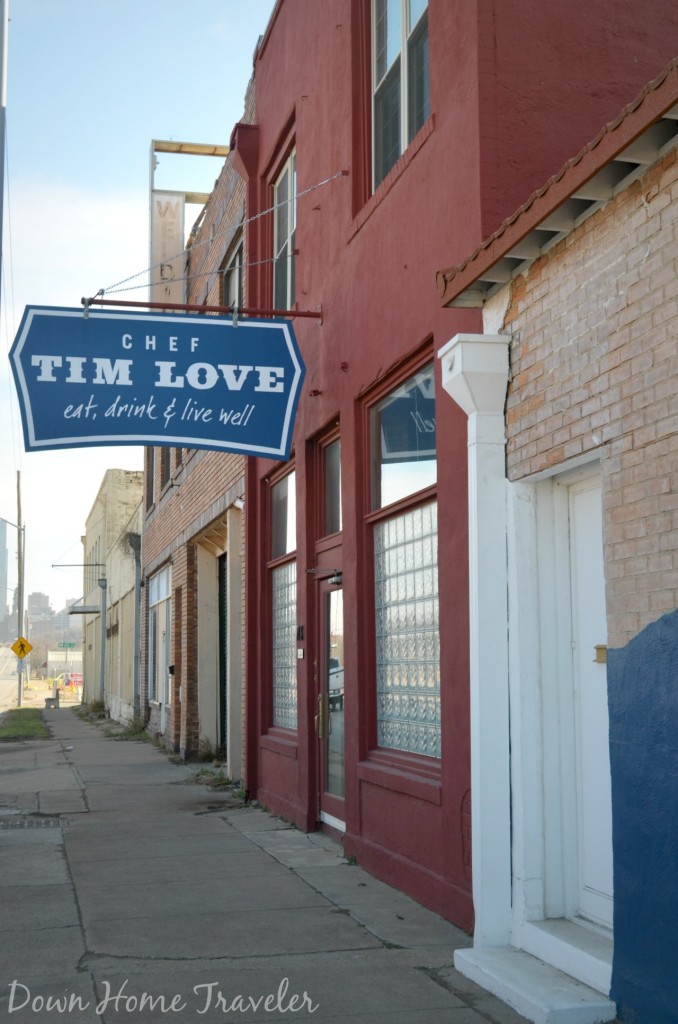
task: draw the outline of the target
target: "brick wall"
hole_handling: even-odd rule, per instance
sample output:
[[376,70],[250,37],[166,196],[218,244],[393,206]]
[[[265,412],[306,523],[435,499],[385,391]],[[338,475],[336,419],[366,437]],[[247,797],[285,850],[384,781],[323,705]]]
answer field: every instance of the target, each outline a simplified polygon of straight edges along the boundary
[[653,620],[678,606],[678,349],[676,343],[678,280],[674,265],[678,249],[678,157],[672,152],[564,239],[514,283],[504,327],[511,332],[511,380],[507,402],[507,476],[514,481],[594,451],[600,454],[603,478],[604,536],[610,646],[621,646]]
[[[172,702],[164,741],[184,754],[197,752],[200,738],[197,690],[197,574],[196,543],[201,533],[224,518],[228,507],[244,494],[244,460],[241,456],[210,451],[172,450],[169,486],[162,486],[158,449],[148,455],[155,460],[153,492],[147,501],[143,538],[143,572],[148,577],[169,561],[172,566],[172,638],[171,659],[175,667],[172,679]],[[245,184],[226,158],[209,201],[193,229],[186,258],[189,303],[221,304],[221,269],[236,243],[245,212]],[[147,701],[146,675],[148,662],[146,647],[147,610],[142,629],[142,694]],[[254,119],[254,92],[252,82],[247,93],[243,121]],[[151,708],[149,724],[151,731],[159,730],[159,715]]]

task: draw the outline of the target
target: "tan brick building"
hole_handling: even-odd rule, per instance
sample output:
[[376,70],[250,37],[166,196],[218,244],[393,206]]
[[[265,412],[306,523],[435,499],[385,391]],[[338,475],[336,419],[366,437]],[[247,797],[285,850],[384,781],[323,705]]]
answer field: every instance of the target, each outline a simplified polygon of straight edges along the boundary
[[83,597],[71,606],[69,614],[82,616],[84,693],[86,701],[103,700],[112,719],[123,722],[131,721],[138,709],[138,663],[136,637],[139,620],[137,599],[143,481],[142,472],[111,468],[105,472],[95,500],[87,516],[83,546]]
[[[443,303],[483,308],[485,335],[459,335],[440,351],[445,387],[469,415],[473,848],[474,898],[478,919],[474,949],[456,954],[459,968],[505,998],[533,1021],[555,1008],[554,993],[564,975],[579,980],[591,1020],[621,1019],[650,1024],[675,1020],[671,963],[678,936],[678,787],[676,776],[678,600],[678,62],[674,62],[463,264],[438,276]],[[594,992],[612,996],[607,1005],[595,1005]]]
[[678,493],[675,488],[678,465],[678,354],[675,335],[678,289],[675,262],[678,252],[678,157],[675,148],[556,246],[514,286],[504,325],[512,337],[510,356],[512,375],[507,401],[508,479],[518,480],[593,451],[600,452],[604,492],[604,528],[609,646],[620,647],[660,615],[678,607]]
[[[165,447],[147,450],[143,547],[144,589],[142,699],[150,730],[184,756],[217,751],[224,755],[230,776],[238,780],[241,776],[243,724],[243,601],[242,514],[244,490],[244,458],[215,451]],[[243,275],[245,186],[228,156],[211,196],[192,232],[186,252],[187,303],[214,306],[243,304]],[[251,85],[246,98],[245,122],[253,116],[254,93]]]

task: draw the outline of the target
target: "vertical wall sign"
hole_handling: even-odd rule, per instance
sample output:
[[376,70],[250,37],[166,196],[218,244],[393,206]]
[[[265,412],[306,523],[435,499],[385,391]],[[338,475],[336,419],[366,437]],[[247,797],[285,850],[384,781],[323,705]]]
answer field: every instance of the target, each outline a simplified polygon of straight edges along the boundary
[[173,191],[153,191],[151,195],[150,220],[151,292],[153,301],[181,304],[185,302],[184,243],[184,221],[185,199],[184,193]]
[[296,408],[305,370],[291,324],[282,320],[239,320],[235,327],[230,318],[163,313],[96,311],[28,306],[9,355],[20,404],[26,451],[104,445],[179,446],[210,449],[288,460]]

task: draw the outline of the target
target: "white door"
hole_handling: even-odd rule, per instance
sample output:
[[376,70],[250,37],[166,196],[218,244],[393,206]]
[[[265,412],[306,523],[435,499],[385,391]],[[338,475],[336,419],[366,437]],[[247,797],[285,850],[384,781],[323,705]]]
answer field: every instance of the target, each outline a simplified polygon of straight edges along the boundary
[[171,602],[169,598],[158,606],[158,621],[158,649],[157,662],[159,675],[157,699],[160,703],[160,730],[163,735],[166,731],[168,723],[168,715],[170,700],[170,677],[169,673],[170,643],[170,624]]
[[611,793],[606,665],[604,661],[607,639],[602,534],[602,504],[600,479],[596,477],[570,486],[569,495],[571,595],[576,764],[578,851],[578,877],[577,894],[579,915],[607,927],[612,927],[613,887]]

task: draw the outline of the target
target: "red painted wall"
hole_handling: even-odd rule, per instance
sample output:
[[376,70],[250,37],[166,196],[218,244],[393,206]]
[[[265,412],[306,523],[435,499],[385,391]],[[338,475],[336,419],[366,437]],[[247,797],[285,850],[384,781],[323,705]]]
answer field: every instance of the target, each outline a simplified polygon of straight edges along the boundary
[[[400,362],[427,348],[431,356],[456,333],[482,330],[477,312],[439,308],[435,272],[462,259],[652,77],[672,54],[678,9],[664,2],[650,11],[620,0],[591,4],[525,0],[429,0],[431,118],[373,196],[369,186],[369,3],[365,0],[280,0],[255,61],[257,139],[247,153],[236,132],[239,154],[250,169],[248,216],[267,208],[272,198],[266,185],[292,137],[297,151],[297,303],[302,310],[322,309],[322,321],[296,319],[295,328],[308,370],[296,423],[298,622],[304,626],[306,658],[298,664],[298,737],[267,734],[267,641],[248,645],[248,788],[271,807],[306,828],[315,828],[317,776],[313,735],[314,689],[315,582],[304,570],[315,564],[310,452],[310,439],[340,420],[343,469],[343,561],[346,632],[356,640],[346,651],[346,678],[354,681],[346,709],[347,825],[345,849],[366,866],[466,928],[472,927],[467,818],[469,782],[466,419],[439,388],[437,406],[442,726],[442,760],[429,776],[415,764],[395,770],[371,755],[372,709],[356,695],[369,692],[371,647],[370,558],[362,396]],[[252,461],[247,470],[248,632],[266,622],[265,557],[267,530],[264,480],[275,464]],[[248,271],[248,304],[271,306],[270,263]],[[271,254],[270,216],[248,227],[249,258]],[[304,191],[343,170],[349,172],[308,194]]]
[[[570,0],[569,4],[556,0],[505,2],[501,0],[478,0],[481,166],[484,193],[483,234],[488,236],[552,175],[597,135],[678,52],[678,7],[669,0],[640,5],[622,0]],[[469,6],[465,0],[442,3],[452,28],[460,10]]]

